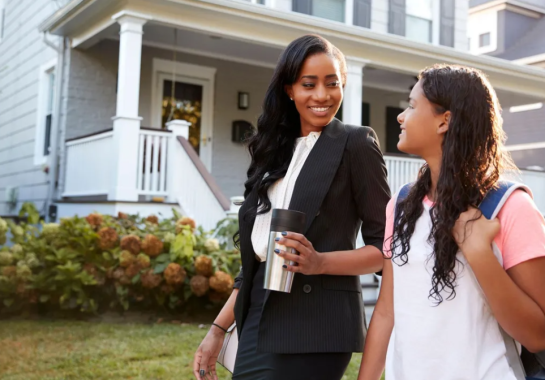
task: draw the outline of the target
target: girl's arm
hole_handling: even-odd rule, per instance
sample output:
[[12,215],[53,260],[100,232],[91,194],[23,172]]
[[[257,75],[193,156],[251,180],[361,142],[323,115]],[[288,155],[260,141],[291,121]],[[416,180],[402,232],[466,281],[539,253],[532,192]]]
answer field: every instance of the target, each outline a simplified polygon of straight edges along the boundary
[[393,280],[392,263],[390,259],[384,259],[382,284],[379,296],[371,321],[369,330],[366,339],[364,351],[359,373],[358,380],[379,380],[385,367],[386,355],[389,342],[394,323],[393,290]]
[[[537,352],[545,349],[545,221],[528,194],[521,191],[515,191],[503,207],[498,219],[490,221],[483,217],[478,210],[472,208],[461,215],[453,230],[454,236],[473,271],[487,299],[495,318],[507,333],[531,351]],[[494,255],[490,245],[500,230],[501,220],[501,233],[497,238],[501,245],[505,270]]]
[[537,352],[545,350],[545,257],[530,260],[511,268],[506,272],[500,264],[490,248],[485,251],[475,252],[466,256],[487,299],[493,313],[501,326],[508,334],[527,348],[530,352]]

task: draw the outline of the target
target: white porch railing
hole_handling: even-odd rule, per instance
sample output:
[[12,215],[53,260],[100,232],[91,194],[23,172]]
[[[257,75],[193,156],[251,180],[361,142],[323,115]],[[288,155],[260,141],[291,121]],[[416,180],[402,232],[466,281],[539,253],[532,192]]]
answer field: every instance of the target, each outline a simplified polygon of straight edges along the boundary
[[417,158],[389,155],[384,155],[384,159],[387,167],[388,175],[388,182],[393,196],[404,184],[416,181],[419,170],[425,161],[421,159]]
[[170,132],[161,131],[141,130],[139,137],[138,165],[137,180],[137,193],[143,195],[164,196],[168,196],[167,181],[167,163],[169,139],[172,137]]
[[[154,196],[161,197],[170,202],[179,204],[184,214],[194,218],[198,224],[207,229],[213,229],[218,221],[226,217],[231,205],[221,191],[193,148],[187,140],[189,136],[189,123],[179,120],[169,123],[169,131],[142,129],[138,132],[138,153],[137,160],[132,167],[136,172],[134,187],[127,185],[127,191],[135,191],[138,195]],[[108,200],[115,201],[122,199],[111,198],[112,173],[111,166],[119,152],[114,149],[114,131],[106,131],[94,135],[75,139],[66,143],[66,165],[65,186],[63,197],[99,196],[108,195]]]
[[168,179],[169,183],[170,199],[177,201],[186,215],[192,217],[198,224],[209,230],[214,228],[219,220],[225,218],[230,207],[230,202],[226,199],[213,178],[204,165],[196,152],[187,140],[189,135],[189,123],[179,120],[175,120],[167,125],[172,132],[169,167],[176,168],[169,173]]
[[110,186],[111,174],[109,168],[113,155],[117,153],[113,151],[113,131],[109,131],[66,142],[66,166],[65,185],[63,197],[72,197],[102,195],[108,194]]

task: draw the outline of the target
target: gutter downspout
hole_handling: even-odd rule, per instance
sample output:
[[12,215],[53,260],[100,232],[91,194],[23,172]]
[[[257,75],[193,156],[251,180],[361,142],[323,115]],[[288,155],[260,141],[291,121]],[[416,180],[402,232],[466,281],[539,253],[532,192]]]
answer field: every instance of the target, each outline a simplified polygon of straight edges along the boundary
[[43,42],[48,46],[57,51],[58,55],[57,64],[55,70],[55,78],[54,109],[52,119],[50,149],[48,160],[49,170],[49,178],[47,194],[44,206],[44,212],[46,221],[51,222],[49,215],[49,207],[53,202],[55,195],[56,186],[58,174],[58,159],[60,123],[63,84],[64,82],[64,58],[66,46],[65,37],[61,38],[58,46],[47,38],[47,33],[43,31]]

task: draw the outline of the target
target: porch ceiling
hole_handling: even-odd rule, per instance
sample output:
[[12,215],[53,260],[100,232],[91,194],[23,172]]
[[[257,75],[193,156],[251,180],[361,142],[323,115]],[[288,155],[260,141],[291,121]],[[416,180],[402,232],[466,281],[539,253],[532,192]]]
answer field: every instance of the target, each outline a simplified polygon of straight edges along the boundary
[[[111,36],[118,28],[112,18],[115,13],[122,11],[138,13],[151,19],[146,26],[146,31],[152,39],[154,25],[168,26],[199,33],[227,38],[219,45],[228,50],[228,45],[223,45],[227,39],[249,43],[259,47],[250,53],[258,56],[259,60],[274,65],[273,57],[291,41],[301,35],[308,33],[318,33],[329,39],[343,51],[346,56],[368,61],[370,66],[413,76],[422,68],[437,62],[455,63],[476,67],[487,73],[493,85],[500,91],[524,96],[530,99],[545,99],[545,71],[537,68],[518,65],[496,58],[484,56],[475,56],[446,47],[417,43],[398,36],[380,33],[306,15],[281,11],[260,5],[238,0],[73,0],[41,24],[41,30],[72,38],[73,46],[86,47],[100,39]],[[204,47],[222,49],[206,39],[207,45],[199,44],[200,49]]]

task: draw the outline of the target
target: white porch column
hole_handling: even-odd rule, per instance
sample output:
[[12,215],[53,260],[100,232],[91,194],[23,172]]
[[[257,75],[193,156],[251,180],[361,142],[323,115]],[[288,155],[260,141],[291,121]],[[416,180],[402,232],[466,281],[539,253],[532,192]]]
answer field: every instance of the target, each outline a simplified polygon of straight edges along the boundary
[[116,115],[113,119],[114,143],[114,162],[112,162],[112,180],[108,200],[138,201],[137,183],[138,145],[141,119],[139,115],[139,97],[143,26],[150,18],[146,16],[123,11],[111,17],[121,25],[120,36]]
[[344,89],[343,112],[343,122],[348,124],[361,125],[362,119],[362,97],[363,75],[363,68],[367,62],[360,59],[346,57],[347,69],[347,81]]
[[172,120],[166,124],[168,130],[172,132],[170,139],[169,138],[167,165],[167,181],[168,201],[176,203],[178,202],[177,196],[178,192],[176,185],[180,183],[184,183],[184,169],[180,166],[181,158],[179,155],[184,154],[178,141],[178,137],[182,137],[188,140],[189,136],[189,128],[192,124],[184,120]]

